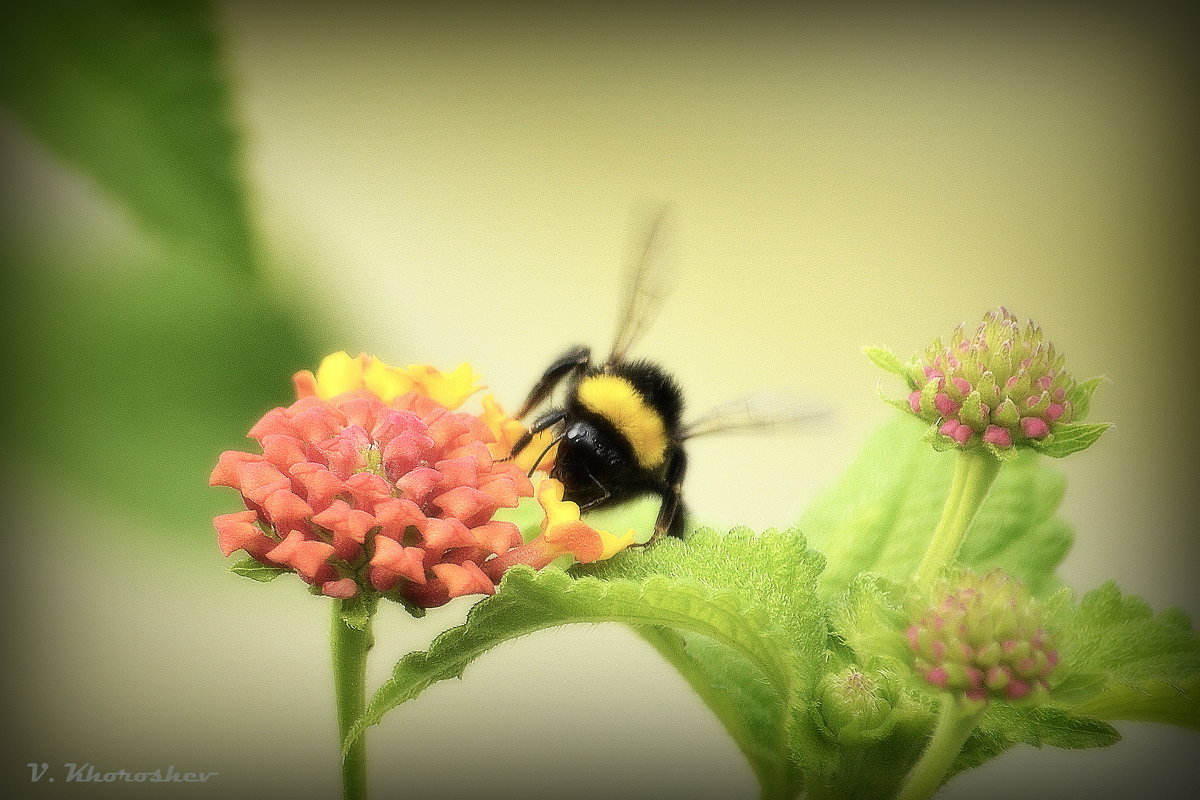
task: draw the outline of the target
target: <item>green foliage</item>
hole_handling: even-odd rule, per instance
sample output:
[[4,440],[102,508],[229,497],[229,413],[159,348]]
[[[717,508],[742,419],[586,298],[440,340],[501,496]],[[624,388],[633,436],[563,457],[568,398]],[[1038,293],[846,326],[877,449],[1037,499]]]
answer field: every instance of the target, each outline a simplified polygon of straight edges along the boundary
[[657,574],[737,591],[746,610],[761,610],[786,625],[786,644],[807,667],[792,675],[785,693],[769,691],[760,671],[741,653],[712,639],[686,631],[674,635],[662,629],[641,629],[642,634],[685,678],[725,725],[761,780],[765,795],[777,790],[781,796],[793,796],[802,786],[801,768],[789,754],[793,742],[801,742],[807,755],[816,759],[829,750],[811,713],[827,645],[826,628],[814,589],[825,560],[805,547],[804,539],[795,532],[768,532],[758,537],[743,528],[722,536],[711,530],[696,531],[684,542],[670,538],[645,551],[629,551],[580,571],[609,580],[620,578],[647,581]]
[[1053,621],[1062,632],[1061,649],[1064,673],[1083,687],[1071,696],[1075,709],[1105,719],[1130,719],[1167,722],[1200,730],[1200,642],[1187,616],[1175,608],[1155,615],[1141,598],[1123,595],[1111,581],[1084,596],[1078,606],[1061,605]]
[[1033,446],[1040,452],[1048,456],[1059,458],[1084,450],[1092,446],[1112,425],[1108,423],[1067,423],[1054,426],[1052,435],[1042,442],[1034,442]]
[[955,762],[951,772],[955,773],[978,766],[1018,744],[1026,744],[1036,747],[1049,746],[1070,749],[1078,749],[1110,746],[1120,741],[1120,736],[1111,725],[1087,715],[1050,706],[1042,706],[1030,703],[1023,704],[992,702]]
[[1095,392],[1107,379],[1101,375],[1078,383],[1070,391],[1067,398],[1073,406],[1073,417],[1076,421],[1085,419],[1089,410],[1091,399]]
[[257,267],[253,232],[241,172],[240,147],[209,4],[201,1],[75,3],[48,0],[10,6],[0,30],[0,98],[40,141],[95,180],[129,211],[152,237],[166,246],[174,259],[200,259],[206,267],[230,274],[250,275]]
[[230,572],[260,582],[269,582],[290,570],[283,567],[265,565],[252,558],[246,558],[230,566]]
[[[869,572],[900,581],[911,578],[938,522],[954,470],[954,453],[937,453],[919,440],[924,424],[904,413],[892,417],[871,437],[843,476],[815,500],[797,522],[813,548],[827,556],[828,566],[821,578],[820,589],[827,598],[845,589],[859,573]],[[1070,529],[1053,515],[1065,488],[1061,475],[1042,466],[1034,453],[1024,452],[1003,466],[967,537],[959,556],[962,564],[982,572],[1000,566],[1027,585],[1035,595],[1044,595],[1059,585],[1053,573],[1071,545]]]
[[68,3],[55,1],[14,5],[0,29],[0,100],[38,141],[94,182],[135,220],[152,246],[134,262],[105,255],[105,241],[89,251],[51,258],[56,231],[33,232],[31,241],[6,244],[0,255],[16,269],[4,270],[1,313],[9,346],[21,356],[23,370],[4,394],[5,442],[13,461],[51,477],[57,487],[118,510],[157,530],[194,529],[200,520],[227,509],[228,497],[203,487],[219,451],[244,446],[243,432],[267,409],[290,400],[290,373],[315,363],[318,352],[303,320],[255,279],[260,265],[242,176],[241,147],[208,2]]
[[903,361],[891,349],[874,346],[868,346],[863,348],[863,352],[871,362],[885,371],[907,379],[909,371]]
[[[347,745],[384,714],[438,680],[460,676],[466,665],[492,645],[539,629],[574,622],[618,621],[631,625],[673,665],[722,721],[760,778],[764,797],[893,797],[930,738],[942,697],[913,672],[905,632],[911,613],[911,576],[943,507],[955,457],[936,453],[920,442],[920,423],[903,414],[882,427],[848,471],[801,519],[822,554],[811,550],[799,532],[698,531],[685,541],[670,539],[568,572],[512,570],[495,596],[477,604],[465,625],[443,634],[427,652],[406,655],[347,738]],[[1200,644],[1186,617],[1174,611],[1153,616],[1145,604],[1106,585],[1074,605],[1069,591],[1059,588],[1053,571],[1070,544],[1071,532],[1054,514],[1063,493],[1063,479],[1029,452],[1004,465],[966,540],[960,561],[979,572],[1002,566],[1045,599],[1048,623],[1062,656],[1049,692],[1024,701],[990,701],[950,768],[950,774],[979,765],[1018,744],[1075,748],[1109,746],[1120,739],[1110,719],[1140,719],[1200,727]]]
[[766,795],[772,794],[767,787],[777,788],[779,796],[792,797],[803,787],[803,774],[790,757],[785,733],[791,721],[788,704],[776,689],[763,679],[754,664],[736,650],[702,635],[660,626],[641,626],[637,630],[665,659],[673,665],[723,724],[757,775]]
[[757,534],[743,528],[725,534],[706,529],[693,532],[686,541],[666,537],[651,548],[628,550],[609,560],[579,569],[580,574],[608,580],[621,579],[643,582],[665,579],[678,583],[692,583],[716,590],[735,592],[749,613],[762,612],[773,620],[799,649],[823,648],[824,636],[820,610],[813,607],[812,596],[825,559],[808,548],[804,538],[794,531]]
[[377,600],[373,598],[369,600],[361,593],[341,601],[338,606],[339,618],[345,625],[358,631],[365,632],[370,631],[370,624]]
[[[888,667],[879,671],[879,682],[890,694],[908,701],[910,729],[927,729],[933,722],[933,710],[941,697],[908,669],[908,647],[902,634],[909,621],[907,586],[864,573],[855,580],[842,599],[834,604],[831,616],[833,632],[865,663],[873,660]],[[1052,692],[1047,706],[1034,701],[990,702],[977,728],[968,739],[953,768],[955,772],[981,764],[1018,744],[1072,748],[1107,746],[1119,740],[1116,731],[1089,712],[1078,710]],[[869,755],[874,760],[895,758],[893,751],[906,751],[913,744],[901,733],[876,744]]]
[[1078,713],[1111,720],[1130,720],[1162,723],[1200,730],[1200,675],[1194,674],[1171,680],[1149,680],[1133,685],[1111,680],[1088,701],[1080,703],[1075,709]]
[[149,265],[132,284],[119,269],[95,269],[82,273],[27,259],[29,271],[5,274],[2,312],[10,346],[24,358],[22,374],[4,393],[5,440],[23,466],[52,476],[60,488],[87,496],[89,501],[113,506],[143,523],[168,532],[206,526],[205,518],[229,510],[230,494],[206,488],[207,478],[221,450],[246,448],[245,433],[265,410],[291,401],[290,375],[301,365],[315,364],[316,354],[310,335],[278,300],[245,279],[180,268],[169,275]]
[[[825,624],[813,589],[822,560],[805,548],[802,537],[788,533],[755,535],[740,530],[727,536],[701,530],[686,543],[671,540],[649,552],[633,552],[587,570],[590,574],[574,578],[554,568],[537,573],[521,567],[509,571],[496,595],[476,605],[464,625],[440,635],[427,652],[408,655],[398,663],[391,679],[378,691],[344,745],[380,719],[386,711],[415,696],[436,681],[457,677],[473,659],[497,643],[545,628],[576,622],[620,621],[642,630],[650,642],[680,666],[707,703],[737,728],[735,736],[760,775],[787,786],[796,784],[783,727],[792,723],[785,711],[810,693],[824,649]],[[763,566],[762,557],[779,566],[787,580],[779,583]],[[800,668],[796,660],[811,662]]]

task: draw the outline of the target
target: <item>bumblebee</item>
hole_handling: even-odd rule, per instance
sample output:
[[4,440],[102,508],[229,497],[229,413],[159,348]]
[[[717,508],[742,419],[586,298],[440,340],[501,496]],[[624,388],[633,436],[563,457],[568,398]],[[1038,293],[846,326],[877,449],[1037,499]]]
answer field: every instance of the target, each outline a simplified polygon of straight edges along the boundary
[[627,360],[627,354],[646,329],[661,304],[667,285],[667,262],[662,253],[663,210],[650,227],[640,258],[635,261],[625,291],[624,307],[607,360],[593,365],[589,347],[574,345],[552,362],[531,390],[515,417],[520,420],[547,401],[563,382],[567,386],[561,406],[544,411],[512,448],[513,457],[522,452],[540,432],[553,431],[553,438],[539,455],[530,474],[556,444],[558,449],[549,475],[563,482],[564,496],[586,510],[617,504],[652,493],[662,500],[649,544],[665,534],[682,538],[686,517],[681,490],[688,463],[683,443],[694,436],[722,431],[768,427],[798,420],[808,414],[764,412],[749,397],[722,407],[685,426],[681,421],[684,408],[683,394],[675,379],[660,366],[647,360]]

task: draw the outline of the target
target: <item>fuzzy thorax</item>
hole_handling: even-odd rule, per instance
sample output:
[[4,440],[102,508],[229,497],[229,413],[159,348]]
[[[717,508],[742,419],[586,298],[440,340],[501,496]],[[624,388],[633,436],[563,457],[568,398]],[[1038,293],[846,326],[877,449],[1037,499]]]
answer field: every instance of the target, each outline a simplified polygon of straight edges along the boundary
[[579,385],[578,398],[588,410],[601,416],[611,422],[630,444],[640,466],[646,469],[655,469],[664,462],[668,444],[665,425],[661,415],[649,404],[628,380],[617,375],[601,374],[585,378]]

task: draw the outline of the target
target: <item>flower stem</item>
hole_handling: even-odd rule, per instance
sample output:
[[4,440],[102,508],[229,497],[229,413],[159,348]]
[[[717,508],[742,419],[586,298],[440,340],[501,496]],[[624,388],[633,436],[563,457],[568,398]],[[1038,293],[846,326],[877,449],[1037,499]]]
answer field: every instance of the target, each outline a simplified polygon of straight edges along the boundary
[[1000,469],[1001,462],[988,451],[974,448],[959,451],[949,494],[931,541],[916,572],[915,581],[918,587],[931,588],[943,568],[952,565],[956,559],[971,523],[982,504]]
[[[364,602],[359,598],[334,601],[331,631],[331,647],[339,741],[339,748],[353,724],[365,711],[366,702],[365,681],[368,654],[374,643],[370,622],[375,609],[374,599],[367,601],[367,610],[362,630],[347,624],[345,620],[351,615],[350,604]],[[366,734],[359,736],[343,755],[341,763],[344,800],[364,800],[367,796],[366,763]]]
[[982,703],[966,701],[959,696],[947,696],[943,701],[934,733],[924,753],[907,778],[896,800],[928,800],[941,785],[952,764],[981,717],[985,707]]

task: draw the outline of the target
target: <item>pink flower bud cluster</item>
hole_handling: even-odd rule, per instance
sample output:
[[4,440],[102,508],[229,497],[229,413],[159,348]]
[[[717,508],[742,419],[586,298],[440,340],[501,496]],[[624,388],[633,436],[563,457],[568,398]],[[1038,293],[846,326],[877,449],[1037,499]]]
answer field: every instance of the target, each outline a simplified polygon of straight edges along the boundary
[[929,683],[939,689],[962,694],[969,700],[984,702],[990,697],[1017,701],[1048,687],[1047,680],[1058,661],[1058,654],[1042,626],[1041,614],[1023,585],[997,570],[982,577],[967,573],[912,625],[907,630],[908,644],[915,655],[916,671]]
[[968,336],[961,325],[946,346],[939,339],[924,355],[908,365],[909,405],[913,413],[937,426],[937,431],[961,448],[980,443],[1002,451],[1021,443],[1046,439],[1057,423],[1071,422],[1074,410],[1069,397],[1075,381],[1062,367],[1063,360],[1031,321],[1022,327],[1011,313],[1002,308],[989,313],[974,333]]

